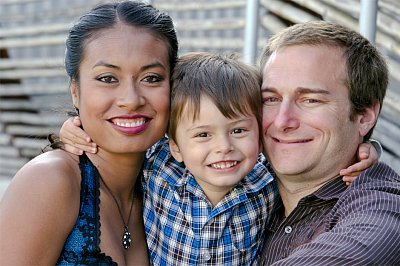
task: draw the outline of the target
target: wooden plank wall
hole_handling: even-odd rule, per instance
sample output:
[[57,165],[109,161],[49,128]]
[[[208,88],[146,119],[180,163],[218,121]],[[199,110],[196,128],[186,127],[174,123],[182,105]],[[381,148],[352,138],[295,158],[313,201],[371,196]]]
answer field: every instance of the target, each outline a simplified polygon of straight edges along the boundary
[[[47,145],[46,135],[52,132],[57,132],[61,124],[66,118],[65,112],[71,108],[67,77],[63,69],[64,44],[67,32],[73,20],[96,4],[107,1],[96,0],[1,0],[0,5],[0,177],[10,178],[25,163],[40,152]],[[192,1],[172,0],[155,0],[151,2],[158,8],[166,11],[174,18],[181,46],[180,54],[191,51],[242,52],[244,41],[245,16],[246,0],[219,0],[215,1],[205,0]],[[400,172],[400,101],[400,52],[399,43],[400,33],[399,2],[395,0],[379,0],[379,7],[377,44],[388,57],[392,76],[392,86],[388,93],[384,108],[374,136],[383,143],[385,150],[383,159]],[[357,21],[359,14],[359,0],[295,0],[291,1],[269,0],[260,0],[260,22],[258,48],[258,55],[269,35],[291,24],[308,20],[323,19],[336,21],[357,29]]]

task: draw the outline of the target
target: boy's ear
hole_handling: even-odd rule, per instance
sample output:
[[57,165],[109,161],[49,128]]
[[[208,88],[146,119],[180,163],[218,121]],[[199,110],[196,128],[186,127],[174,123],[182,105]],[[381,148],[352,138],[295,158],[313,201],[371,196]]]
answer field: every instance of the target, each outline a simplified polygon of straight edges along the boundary
[[170,150],[172,155],[175,159],[175,160],[179,162],[183,162],[183,158],[182,156],[179,148],[175,141],[173,141],[170,137],[169,142]]
[[366,109],[365,112],[360,115],[359,119],[360,127],[359,131],[361,136],[365,136],[375,124],[377,120],[379,113],[380,107],[380,103],[376,103],[371,107]]
[[73,104],[75,107],[79,109],[79,98],[78,85],[76,81],[77,80],[72,80],[71,83],[70,88]]

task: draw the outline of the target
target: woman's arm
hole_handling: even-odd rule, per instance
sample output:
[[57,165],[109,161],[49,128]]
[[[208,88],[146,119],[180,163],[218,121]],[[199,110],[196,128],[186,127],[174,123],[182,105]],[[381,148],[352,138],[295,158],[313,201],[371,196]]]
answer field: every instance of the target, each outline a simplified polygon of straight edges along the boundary
[[343,177],[343,181],[345,181],[347,185],[354,181],[361,172],[367,169],[378,162],[378,160],[382,153],[382,147],[379,142],[375,140],[371,140],[371,141],[359,144],[357,157],[359,161],[345,169],[341,169],[340,173]]
[[0,265],[54,265],[57,261],[65,241],[75,222],[79,211],[80,197],[80,174],[78,163],[63,151],[53,151],[38,156],[23,167],[12,180],[0,203]]

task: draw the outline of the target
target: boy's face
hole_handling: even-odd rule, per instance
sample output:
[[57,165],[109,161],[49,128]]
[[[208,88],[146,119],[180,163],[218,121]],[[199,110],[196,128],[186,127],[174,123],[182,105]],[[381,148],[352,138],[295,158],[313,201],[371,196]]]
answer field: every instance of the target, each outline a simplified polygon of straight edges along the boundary
[[176,143],[170,139],[171,151],[174,157],[179,161],[183,161],[188,169],[194,176],[196,180],[211,201],[216,198],[220,200],[229,192],[231,188],[240,181],[251,171],[255,164],[260,151],[259,132],[257,121],[255,116],[250,116],[238,115],[238,117],[230,119],[225,117],[208,97],[202,95],[201,99],[199,116],[193,121],[193,114],[186,106],[185,113],[178,123],[176,134]]

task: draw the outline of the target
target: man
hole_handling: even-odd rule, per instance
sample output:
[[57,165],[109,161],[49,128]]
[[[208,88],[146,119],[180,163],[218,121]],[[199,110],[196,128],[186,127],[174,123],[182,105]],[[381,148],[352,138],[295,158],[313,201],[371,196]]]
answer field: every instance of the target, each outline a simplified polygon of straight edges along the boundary
[[358,144],[370,138],[382,105],[388,82],[388,71],[385,61],[376,49],[361,35],[342,26],[322,21],[294,25],[284,30],[270,39],[261,60],[263,75],[262,89],[264,106],[263,121],[264,144],[265,152],[275,172],[282,201],[271,225],[267,229],[263,257],[265,265],[400,265],[400,177],[387,165],[380,163],[363,172],[348,188],[342,180],[338,172],[355,162]]

